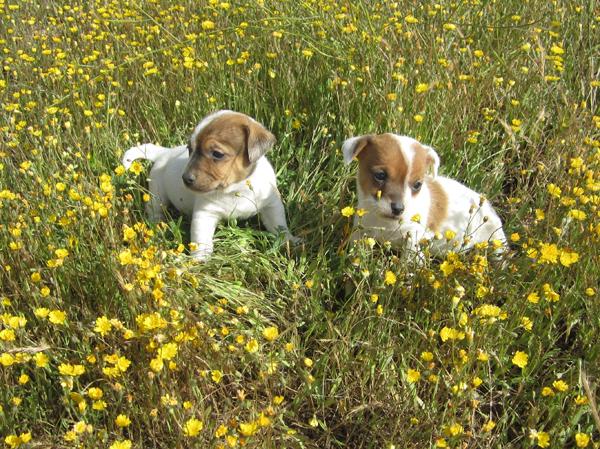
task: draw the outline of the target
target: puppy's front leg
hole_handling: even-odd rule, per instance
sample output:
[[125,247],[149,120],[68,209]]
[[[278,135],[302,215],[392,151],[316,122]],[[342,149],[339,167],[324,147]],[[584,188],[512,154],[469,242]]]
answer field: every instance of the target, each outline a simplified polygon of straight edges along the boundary
[[294,244],[300,243],[301,239],[292,235],[289,230],[287,225],[285,211],[284,207],[279,196],[273,196],[269,204],[260,211],[261,220],[269,232],[276,234],[283,232],[287,240],[291,241]]
[[191,256],[198,261],[204,261],[208,259],[213,250],[213,238],[216,227],[219,221],[219,218],[212,214],[208,214],[204,212],[193,213],[191,225],[191,243],[197,247],[191,252]]

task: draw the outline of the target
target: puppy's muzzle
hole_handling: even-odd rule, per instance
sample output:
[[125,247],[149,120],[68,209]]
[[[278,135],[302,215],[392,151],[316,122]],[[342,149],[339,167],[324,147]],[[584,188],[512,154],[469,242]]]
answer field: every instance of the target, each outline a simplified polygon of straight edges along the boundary
[[400,216],[404,211],[405,208],[403,204],[401,203],[395,203],[393,202],[390,204],[392,215],[396,217]]
[[191,187],[194,183],[196,179],[196,176],[192,174],[186,173],[185,172],[182,176],[183,183],[188,187]]

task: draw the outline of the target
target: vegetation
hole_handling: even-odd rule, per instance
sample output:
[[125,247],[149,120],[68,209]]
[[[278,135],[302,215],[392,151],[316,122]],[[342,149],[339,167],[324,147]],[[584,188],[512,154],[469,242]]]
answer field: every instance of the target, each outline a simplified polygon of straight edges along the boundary
[[[174,448],[249,448],[600,447],[597,389],[600,348],[599,253],[600,133],[598,55],[600,47],[600,11],[595,1],[468,1],[412,2],[313,0],[302,1],[71,1],[0,0],[0,370],[0,434],[5,447]],[[304,240],[296,249],[261,229],[258,219],[218,227],[214,256],[205,264],[194,263],[187,255],[189,222],[175,214],[163,225],[148,224],[143,212],[148,197],[145,162],[126,173],[118,161],[125,150],[137,143],[183,144],[201,117],[221,107],[247,113],[266,125],[279,139],[269,157],[276,169],[292,232]],[[410,135],[436,148],[442,159],[441,173],[460,180],[490,198],[503,219],[512,250],[500,264],[489,261],[484,247],[411,268],[396,250],[371,241],[348,244],[355,202],[355,165],[344,167],[339,149],[345,137],[387,130]]]

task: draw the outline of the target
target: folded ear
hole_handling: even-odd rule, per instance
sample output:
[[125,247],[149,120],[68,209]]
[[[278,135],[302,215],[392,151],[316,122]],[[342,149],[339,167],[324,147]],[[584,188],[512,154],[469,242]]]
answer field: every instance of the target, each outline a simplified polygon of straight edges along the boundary
[[351,163],[354,158],[366,147],[369,141],[369,136],[359,136],[350,138],[345,141],[342,146],[342,151],[345,164]]
[[432,171],[432,175],[434,178],[437,176],[440,163],[440,159],[437,153],[433,148],[429,146],[425,146],[425,147],[427,151],[427,157]]
[[247,156],[250,163],[254,163],[270,150],[276,141],[275,136],[263,126],[257,122],[253,121],[246,125],[245,124],[246,140]]

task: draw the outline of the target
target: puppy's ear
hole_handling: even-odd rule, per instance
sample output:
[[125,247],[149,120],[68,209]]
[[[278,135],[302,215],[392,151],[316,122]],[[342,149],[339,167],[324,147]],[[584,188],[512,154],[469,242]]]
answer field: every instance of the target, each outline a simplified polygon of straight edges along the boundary
[[427,158],[430,165],[428,166],[431,168],[432,176],[433,177],[435,178],[437,176],[440,163],[440,159],[437,153],[432,147],[428,146],[424,146],[427,151]]
[[251,122],[247,125],[245,125],[246,139],[247,156],[250,163],[254,163],[270,150],[276,141],[275,136],[259,123],[255,122]]
[[342,151],[345,164],[350,164],[355,157],[366,147],[369,142],[369,136],[359,136],[350,138],[345,141],[342,146]]

